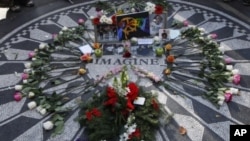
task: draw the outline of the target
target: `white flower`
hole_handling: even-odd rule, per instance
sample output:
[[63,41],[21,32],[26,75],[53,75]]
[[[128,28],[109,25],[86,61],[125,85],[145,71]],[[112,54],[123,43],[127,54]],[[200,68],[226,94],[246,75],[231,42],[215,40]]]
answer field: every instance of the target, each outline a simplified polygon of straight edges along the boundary
[[38,52],[38,49],[34,49],[34,52]]
[[233,74],[229,72],[224,72],[224,75],[231,76]]
[[127,131],[129,135],[130,134],[136,131],[135,130],[133,127],[129,127]]
[[38,106],[36,109],[36,111],[40,112],[43,108],[41,107],[43,106]]
[[220,50],[223,55],[225,51],[225,48],[222,46],[221,46],[217,49],[219,49],[219,52]]
[[239,89],[235,88],[230,88],[231,93],[237,95],[239,94]]
[[107,19],[107,17],[108,16],[105,15],[101,16],[100,21],[102,23],[106,23]]
[[230,82],[234,81],[233,80],[233,76],[230,76],[227,80]]
[[218,100],[218,105],[222,105],[224,102],[224,100],[220,100],[219,102]]
[[159,41],[160,43],[160,37],[158,36],[154,36],[153,40],[158,43]]
[[146,5],[147,5],[144,9],[144,10],[149,12],[151,15],[155,10],[155,4],[150,2],[147,2]]
[[204,40],[205,38],[201,36],[199,38],[200,40]]
[[48,111],[44,108],[39,111],[41,115],[45,115],[47,112]]
[[35,93],[33,92],[29,92],[28,95],[29,98],[31,98],[35,96]]
[[62,31],[64,31],[68,30],[68,27],[64,26],[62,29]]
[[54,125],[52,121],[48,121],[43,123],[43,128],[46,130],[51,130],[54,126]]
[[133,42],[138,42],[138,39],[136,37],[132,37],[131,40]]
[[224,102],[225,98],[224,95],[218,95],[217,98],[219,100],[223,100]]
[[36,57],[32,58],[32,61],[38,60],[35,58]]
[[226,65],[226,70],[232,71],[233,70],[233,66],[231,65]]
[[61,31],[60,30],[59,35],[62,35],[64,33]]
[[239,74],[239,70],[237,69],[233,69],[232,71],[233,75]]
[[24,69],[23,73],[24,71],[24,73],[28,73],[32,71],[32,69]]
[[24,84],[27,84],[28,82],[27,78],[26,80],[25,78],[23,81]]
[[205,29],[203,28],[198,28],[198,29],[201,33],[205,33]]
[[15,90],[18,91],[22,90],[23,86],[21,85],[15,85]]
[[32,101],[27,104],[29,109],[34,109],[37,105],[38,104],[34,101]]
[[32,64],[30,63],[25,63],[24,65],[26,69],[30,69]]
[[39,46],[39,49],[45,49],[47,46],[47,44],[43,43],[42,42]]
[[106,24],[107,23],[108,24],[112,24],[113,22],[111,18],[107,18]]

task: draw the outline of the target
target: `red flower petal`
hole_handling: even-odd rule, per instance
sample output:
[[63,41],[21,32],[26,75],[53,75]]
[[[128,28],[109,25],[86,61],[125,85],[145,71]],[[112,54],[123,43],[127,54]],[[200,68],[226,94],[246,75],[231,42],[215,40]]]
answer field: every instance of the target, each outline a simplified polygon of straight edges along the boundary
[[163,6],[159,5],[156,5],[155,8],[155,14],[162,14],[163,12]]
[[92,20],[92,21],[94,25],[96,25],[100,24],[100,19],[97,17]]
[[117,104],[118,99],[115,97],[116,98],[112,98],[108,100],[105,102],[104,103],[105,106],[109,106],[110,105],[115,106],[116,102]]
[[91,112],[94,116],[99,117],[101,116],[101,112],[96,108],[93,108]]
[[130,58],[131,57],[131,53],[128,51],[126,51],[123,55],[124,58]]
[[132,82],[128,84],[129,89],[130,91],[127,95],[127,97],[133,101],[137,98],[139,93],[139,89],[135,83]]
[[127,109],[132,110],[135,108],[134,105],[133,105],[131,100],[129,98],[127,101],[127,107],[126,105]]
[[152,100],[152,105],[155,110],[159,110],[159,106],[155,99]]
[[137,127],[136,129],[133,133],[129,135],[129,139],[132,139],[134,137],[139,138],[140,136],[140,131]]
[[92,114],[89,110],[87,113],[86,111],[86,115],[85,113],[87,119],[90,121],[92,118]]

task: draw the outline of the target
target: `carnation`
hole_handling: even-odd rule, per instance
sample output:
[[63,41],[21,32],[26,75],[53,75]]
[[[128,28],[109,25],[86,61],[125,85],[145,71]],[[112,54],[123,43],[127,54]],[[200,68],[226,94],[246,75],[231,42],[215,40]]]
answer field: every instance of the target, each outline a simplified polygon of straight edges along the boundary
[[32,65],[31,63],[25,63],[24,65],[26,69],[30,69]]
[[35,93],[33,92],[29,92],[28,95],[29,98],[31,98],[35,96]]
[[27,104],[29,109],[34,109],[37,105],[38,104],[34,101],[32,101]]
[[48,44],[42,43],[39,45],[39,49],[45,49],[47,45]]
[[15,90],[17,91],[21,91],[23,87],[23,85],[15,85]]
[[45,115],[47,112],[48,111],[44,108],[39,111],[39,112],[41,115]]
[[54,125],[52,121],[48,121],[43,123],[43,127],[45,130],[49,130],[53,129]]
[[64,31],[68,30],[68,27],[64,26],[62,29],[62,31]]

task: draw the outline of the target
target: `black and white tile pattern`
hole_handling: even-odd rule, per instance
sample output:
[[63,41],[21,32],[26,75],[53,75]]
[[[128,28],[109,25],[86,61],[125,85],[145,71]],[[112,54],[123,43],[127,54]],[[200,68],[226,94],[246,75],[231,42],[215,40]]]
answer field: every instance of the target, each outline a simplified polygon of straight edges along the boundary
[[[77,20],[82,17],[90,25],[90,20],[87,20],[94,10],[92,1],[81,3],[57,10],[37,18],[20,27],[7,35],[1,40],[0,49],[0,110],[0,134],[1,140],[8,141],[72,141],[84,136],[84,130],[74,120],[78,112],[77,108],[66,120],[66,126],[63,134],[52,138],[50,132],[47,132],[42,129],[42,123],[48,119],[50,115],[43,117],[34,110],[28,110],[27,104],[30,101],[24,97],[20,102],[13,101],[14,85],[21,83],[20,75],[24,68],[24,64],[28,58],[27,53],[37,48],[40,43],[45,42],[47,43],[52,41],[52,34],[57,33],[65,26],[70,27],[77,26]],[[211,103],[201,97],[197,91],[191,87],[179,84],[175,86],[181,95],[173,95],[163,89],[158,88],[160,98],[166,109],[174,114],[173,118],[168,125],[160,128],[156,135],[158,141],[225,141],[229,141],[229,125],[234,124],[249,124],[250,120],[249,116],[250,112],[250,93],[247,91],[242,91],[241,96],[235,97],[231,103],[222,105],[220,109],[215,108]],[[168,23],[168,27],[174,19],[182,21],[187,20],[192,24],[205,29],[207,34],[212,33],[218,34],[218,43],[226,48],[225,55],[232,57],[235,60],[250,60],[248,53],[250,48],[250,34],[249,25],[220,11],[204,6],[178,0],[170,0],[172,8],[169,12]],[[239,69],[244,81],[240,84],[248,90],[250,86],[249,75],[250,62],[245,63],[236,63],[235,67]],[[91,64],[86,66],[92,72],[88,74],[88,78],[93,78],[115,66],[107,66]],[[164,67],[157,66],[157,69],[150,66],[144,65],[142,67],[159,75]],[[181,125],[187,129],[187,135],[183,136],[178,133],[178,127]],[[153,86],[150,82],[146,80],[141,85]],[[69,104],[74,104],[75,96]],[[114,2],[121,5],[124,1]],[[110,56],[117,59],[120,56]],[[135,75],[134,81],[138,80]],[[93,29],[93,27],[88,28]]]

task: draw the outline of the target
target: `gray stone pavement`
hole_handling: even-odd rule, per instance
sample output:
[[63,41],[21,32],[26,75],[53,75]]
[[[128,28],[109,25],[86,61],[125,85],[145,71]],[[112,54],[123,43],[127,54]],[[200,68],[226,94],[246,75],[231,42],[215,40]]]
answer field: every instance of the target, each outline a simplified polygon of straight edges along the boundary
[[[231,103],[225,103],[218,109],[209,102],[201,97],[199,92],[191,87],[184,85],[176,84],[182,95],[174,95],[167,92],[161,92],[160,94],[166,108],[174,114],[173,118],[167,126],[161,127],[157,133],[157,141],[229,141],[229,127],[233,124],[250,124],[250,95],[249,91],[250,83],[250,63],[243,60],[250,60],[249,54],[250,44],[249,11],[249,7],[244,7],[237,0],[230,4],[226,4],[220,1],[208,0],[169,0],[172,7],[168,14],[168,27],[173,19],[181,21],[188,20],[191,24],[205,29],[206,33],[215,33],[218,35],[217,42],[226,49],[225,56],[228,56],[238,61],[233,67],[239,69],[242,80],[239,86],[245,88],[241,92],[240,96],[234,97]],[[63,26],[72,27],[77,26],[77,20],[80,18],[87,19],[93,9],[93,1],[75,0],[75,4],[72,5],[64,1],[43,0],[45,1],[35,1],[36,5],[34,8],[23,8],[22,13],[9,13],[7,20],[0,21],[0,110],[0,140],[7,141],[72,141],[84,136],[84,128],[80,128],[78,124],[74,119],[78,113],[78,109],[74,110],[70,116],[66,119],[66,126],[63,134],[55,137],[51,137],[51,132],[44,131],[42,127],[42,123],[47,120],[50,116],[42,116],[34,110],[28,110],[27,103],[31,100],[24,98],[19,102],[13,101],[14,85],[22,83],[20,76],[24,68],[24,63],[29,62],[27,54],[38,47],[40,43],[48,43],[52,41],[52,34],[59,32]],[[90,72],[87,77],[91,79],[113,67],[112,65],[101,65],[91,64],[86,66]],[[142,67],[155,73],[159,74],[165,67],[159,66],[142,65]],[[185,136],[179,134],[178,129],[179,125],[185,127],[188,132]],[[145,80],[142,85],[152,87],[151,83]],[[121,4],[126,1],[116,1],[117,4]],[[110,56],[115,59],[120,57],[115,56]],[[134,77],[135,81],[138,78]]]

